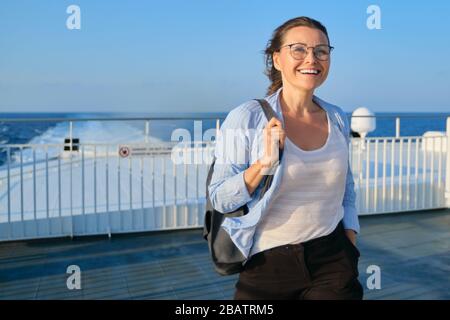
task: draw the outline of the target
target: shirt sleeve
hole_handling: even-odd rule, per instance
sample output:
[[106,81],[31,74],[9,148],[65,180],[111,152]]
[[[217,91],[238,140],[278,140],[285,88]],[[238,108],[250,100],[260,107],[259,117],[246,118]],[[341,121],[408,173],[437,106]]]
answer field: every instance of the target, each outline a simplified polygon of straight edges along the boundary
[[[360,232],[360,228],[358,215],[356,207],[356,195],[354,185],[354,180],[352,171],[350,166],[350,162],[348,160],[348,168],[347,172],[346,181],[345,191],[343,199],[344,216],[343,220],[344,228],[353,230],[358,233]],[[341,115],[344,121],[345,133],[347,137],[347,142],[350,143],[350,129],[347,117],[345,113],[341,110]]]
[[214,165],[214,169],[208,189],[212,206],[218,211],[224,213],[232,212],[249,202],[252,198],[247,189],[244,179],[244,172],[249,166],[249,137],[246,133],[249,126],[249,111],[242,107],[239,107],[231,111],[223,123],[216,138],[216,142],[214,154],[216,159]]
[[343,224],[345,229],[351,229],[358,233],[360,232],[359,218],[357,212],[355,203],[356,195],[354,188],[354,182],[353,175],[349,164],[348,166],[346,182],[346,186],[343,200],[344,214]]

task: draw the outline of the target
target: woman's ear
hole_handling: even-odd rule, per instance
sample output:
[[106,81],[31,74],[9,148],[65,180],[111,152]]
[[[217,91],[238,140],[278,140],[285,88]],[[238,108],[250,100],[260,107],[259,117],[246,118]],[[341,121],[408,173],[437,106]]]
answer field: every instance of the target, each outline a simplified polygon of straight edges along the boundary
[[280,56],[278,51],[276,52],[274,52],[272,56],[273,64],[274,68],[279,71],[281,71],[280,64]]

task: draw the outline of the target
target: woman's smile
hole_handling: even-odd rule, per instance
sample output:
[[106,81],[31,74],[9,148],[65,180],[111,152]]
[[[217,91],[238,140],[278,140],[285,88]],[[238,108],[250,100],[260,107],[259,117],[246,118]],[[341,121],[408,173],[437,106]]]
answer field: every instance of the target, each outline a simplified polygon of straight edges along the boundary
[[316,68],[302,68],[295,71],[299,72],[301,75],[318,76],[321,72],[321,70]]

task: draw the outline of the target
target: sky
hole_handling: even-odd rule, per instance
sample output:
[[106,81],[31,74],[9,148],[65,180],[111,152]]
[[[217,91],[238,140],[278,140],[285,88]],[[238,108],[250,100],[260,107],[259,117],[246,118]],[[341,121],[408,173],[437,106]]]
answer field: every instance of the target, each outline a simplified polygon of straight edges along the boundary
[[[331,43],[334,48],[328,80],[315,92],[319,97],[350,112],[359,107],[366,107],[375,112],[450,112],[450,1],[389,1],[373,0],[338,1],[326,0],[317,1],[213,0],[122,1],[78,0],[64,1],[46,0],[2,0],[0,7],[0,112],[171,112],[227,112],[247,100],[264,96],[269,82],[264,74],[264,58],[262,53],[274,29],[288,19],[298,16],[309,16],[320,21],[327,27]],[[80,9],[81,30],[68,30],[66,22],[70,15],[66,10],[69,5],[77,5]],[[368,29],[367,24],[369,5],[377,5],[380,9],[381,29]]]

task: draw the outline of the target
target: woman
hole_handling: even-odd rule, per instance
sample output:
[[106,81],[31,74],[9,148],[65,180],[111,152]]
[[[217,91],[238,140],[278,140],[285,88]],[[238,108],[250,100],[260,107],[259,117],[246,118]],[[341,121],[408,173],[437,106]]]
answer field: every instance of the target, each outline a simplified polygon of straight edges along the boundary
[[[305,17],[298,17],[288,21],[276,29],[265,51],[267,74],[271,82],[266,99],[279,117],[267,121],[257,101],[249,101],[231,111],[222,125],[215,149],[216,163],[209,190],[212,204],[216,210],[224,213],[231,212],[246,204],[249,210],[245,216],[227,218],[222,225],[238,248],[248,259],[236,285],[235,299],[362,299],[363,289],[358,280],[358,265],[359,252],[355,245],[359,226],[355,203],[354,183],[348,160],[350,130],[345,113],[338,107],[325,102],[314,95],[314,90],[326,80],[330,66],[331,48],[326,28],[318,21]],[[260,197],[265,174],[274,174],[270,188]],[[276,151],[279,147],[283,152],[279,162]],[[229,139],[230,131],[234,133],[234,140]]]

